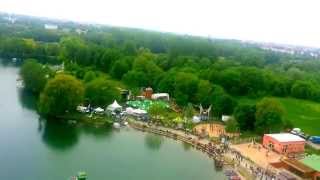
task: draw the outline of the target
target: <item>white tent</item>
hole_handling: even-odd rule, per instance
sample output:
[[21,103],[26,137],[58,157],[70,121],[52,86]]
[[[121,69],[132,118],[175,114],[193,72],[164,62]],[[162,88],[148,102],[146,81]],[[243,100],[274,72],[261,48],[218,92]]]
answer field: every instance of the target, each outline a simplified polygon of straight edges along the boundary
[[198,116],[193,116],[192,121],[194,123],[199,123],[200,121],[200,117]]
[[130,107],[129,107],[127,108],[126,109],[126,113],[130,115],[133,115],[138,116],[147,114],[147,111],[139,109],[134,109]]
[[96,109],[95,107],[94,112],[99,113],[105,112],[103,111],[105,110],[100,107],[97,108]]
[[134,109],[133,112],[134,113],[138,115],[143,115],[147,114],[147,111],[139,109]]
[[77,111],[84,113],[84,112],[88,112],[88,108],[84,106],[79,105],[78,107],[77,105]]
[[224,122],[228,122],[226,121],[230,120],[231,116],[226,115],[222,115],[222,121]]
[[113,111],[112,112],[116,110],[121,110],[122,108],[123,107],[119,105],[115,99],[114,102],[107,107],[108,112],[109,111]]

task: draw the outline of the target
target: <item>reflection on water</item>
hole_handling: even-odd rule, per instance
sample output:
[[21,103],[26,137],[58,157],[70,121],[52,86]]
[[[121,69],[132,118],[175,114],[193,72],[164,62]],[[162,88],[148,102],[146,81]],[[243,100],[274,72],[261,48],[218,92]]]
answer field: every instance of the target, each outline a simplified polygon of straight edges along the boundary
[[21,103],[22,107],[30,110],[36,110],[37,108],[37,100],[36,96],[35,96],[31,93],[23,89],[17,89],[19,97],[20,105]]
[[158,150],[160,149],[164,139],[163,138],[162,136],[155,135],[150,133],[146,133],[148,134],[145,134],[145,141],[146,147],[147,147],[152,150]]
[[45,121],[42,133],[42,139],[45,144],[57,150],[61,150],[64,151],[69,149],[73,147],[78,141],[78,131],[76,127],[69,125],[65,124],[61,124],[61,122],[57,122],[50,120],[46,120],[48,121]]
[[184,142],[181,142],[183,147],[185,151],[189,151],[192,147],[192,145]]
[[114,132],[111,126],[102,126],[96,127],[89,124],[90,125],[83,124],[80,129],[83,133],[91,135],[97,139],[101,139],[105,140],[107,138],[111,138]]

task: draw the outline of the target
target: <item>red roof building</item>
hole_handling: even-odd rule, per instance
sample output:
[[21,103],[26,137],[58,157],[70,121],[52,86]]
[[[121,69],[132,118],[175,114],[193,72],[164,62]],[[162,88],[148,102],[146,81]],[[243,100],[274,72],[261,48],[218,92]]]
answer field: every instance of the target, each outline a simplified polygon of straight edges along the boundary
[[282,133],[278,134],[265,134],[263,138],[263,146],[267,148],[270,148],[275,151],[281,154],[303,153],[306,141],[302,138],[296,135],[295,135],[288,133]]

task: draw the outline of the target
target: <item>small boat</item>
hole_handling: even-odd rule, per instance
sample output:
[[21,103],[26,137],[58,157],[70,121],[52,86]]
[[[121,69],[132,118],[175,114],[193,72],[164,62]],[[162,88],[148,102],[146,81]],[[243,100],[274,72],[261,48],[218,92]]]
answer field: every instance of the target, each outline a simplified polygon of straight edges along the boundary
[[75,176],[73,176],[72,175],[71,180],[86,180],[87,179],[87,175],[86,172],[77,172],[79,173]]

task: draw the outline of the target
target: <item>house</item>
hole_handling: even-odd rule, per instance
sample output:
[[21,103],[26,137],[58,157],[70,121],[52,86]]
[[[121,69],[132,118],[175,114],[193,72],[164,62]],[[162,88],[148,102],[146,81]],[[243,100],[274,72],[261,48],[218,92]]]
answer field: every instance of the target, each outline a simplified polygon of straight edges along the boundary
[[306,141],[306,140],[296,135],[295,135],[288,133],[281,133],[277,134],[265,134],[263,138],[263,146],[267,148],[269,148],[281,154],[290,154],[303,153]]
[[150,87],[148,87],[144,89],[142,93],[142,97],[143,96],[147,99],[151,99],[153,93],[153,89]]

